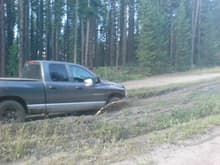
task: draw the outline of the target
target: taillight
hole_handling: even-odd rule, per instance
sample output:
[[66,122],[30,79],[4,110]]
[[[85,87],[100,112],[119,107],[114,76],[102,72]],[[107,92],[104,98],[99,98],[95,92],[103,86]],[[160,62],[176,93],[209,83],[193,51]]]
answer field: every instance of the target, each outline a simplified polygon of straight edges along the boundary
[[34,61],[28,61],[28,64],[33,65],[31,64],[36,64],[36,62]]

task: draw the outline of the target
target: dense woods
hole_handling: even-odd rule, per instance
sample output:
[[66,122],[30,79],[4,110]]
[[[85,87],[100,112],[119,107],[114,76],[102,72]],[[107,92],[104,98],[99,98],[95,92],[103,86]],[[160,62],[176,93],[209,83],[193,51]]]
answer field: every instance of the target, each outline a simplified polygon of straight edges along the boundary
[[120,66],[133,65],[143,67],[147,72],[156,73],[170,71],[180,71],[200,66],[210,66],[219,64],[220,56],[220,0],[0,0],[0,76],[11,76],[16,75],[21,72],[24,62],[31,59],[36,60],[46,59],[47,60],[59,60],[79,63],[91,68],[101,66]]

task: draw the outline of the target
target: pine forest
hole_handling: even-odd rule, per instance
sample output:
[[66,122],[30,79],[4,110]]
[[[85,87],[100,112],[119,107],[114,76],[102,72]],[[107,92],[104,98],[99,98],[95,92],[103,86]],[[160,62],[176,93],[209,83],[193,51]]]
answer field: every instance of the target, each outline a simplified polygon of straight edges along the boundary
[[26,60],[52,60],[67,61],[81,64],[90,68],[96,68],[102,66],[120,67],[127,66],[142,67],[146,72],[153,73],[157,73],[175,71],[182,71],[197,67],[203,67],[214,66],[220,64],[220,0],[0,0],[0,76],[17,76],[21,71]]

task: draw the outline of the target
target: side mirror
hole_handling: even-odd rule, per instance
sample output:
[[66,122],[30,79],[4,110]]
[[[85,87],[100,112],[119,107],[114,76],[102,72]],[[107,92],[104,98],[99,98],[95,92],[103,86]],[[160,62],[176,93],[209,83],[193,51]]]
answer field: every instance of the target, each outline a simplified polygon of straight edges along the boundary
[[96,77],[96,83],[100,83],[101,81],[100,77]]
[[85,86],[88,87],[93,86],[94,83],[92,79],[90,78],[86,79],[84,81]]

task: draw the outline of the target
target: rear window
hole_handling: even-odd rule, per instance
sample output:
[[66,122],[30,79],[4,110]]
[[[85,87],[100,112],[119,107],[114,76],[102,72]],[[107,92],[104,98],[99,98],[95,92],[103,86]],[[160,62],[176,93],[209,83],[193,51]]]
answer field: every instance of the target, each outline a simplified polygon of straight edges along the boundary
[[37,79],[42,79],[41,73],[41,69],[40,64],[26,64],[24,68],[22,77],[24,78]]

